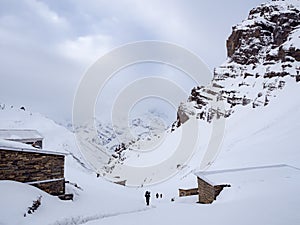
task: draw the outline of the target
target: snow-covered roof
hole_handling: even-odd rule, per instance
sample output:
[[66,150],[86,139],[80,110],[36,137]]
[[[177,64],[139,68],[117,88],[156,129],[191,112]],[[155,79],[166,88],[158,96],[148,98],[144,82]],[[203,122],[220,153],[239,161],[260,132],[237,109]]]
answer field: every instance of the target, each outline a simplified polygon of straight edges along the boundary
[[31,139],[41,140],[43,139],[42,135],[36,130],[26,129],[0,129],[0,139],[11,140],[33,140]]
[[254,173],[256,171],[265,171],[271,169],[279,169],[283,168],[294,169],[294,168],[288,165],[284,164],[276,164],[274,165],[259,166],[253,167],[238,168],[232,169],[219,170],[211,171],[205,171],[195,172],[194,175],[198,177],[212,185],[216,185],[222,183],[230,182],[232,179],[232,177],[240,176],[242,175],[237,175],[235,174],[240,174],[242,172]]
[[205,172],[198,172],[194,174],[199,178],[201,178],[201,179],[209,184],[214,186],[218,184],[217,183],[213,181],[208,179],[205,174]]
[[51,151],[42,149],[38,149],[26,144],[14,141],[0,139],[0,149],[3,150],[18,151],[25,152],[29,152],[43,154],[64,155],[66,155],[66,153]]

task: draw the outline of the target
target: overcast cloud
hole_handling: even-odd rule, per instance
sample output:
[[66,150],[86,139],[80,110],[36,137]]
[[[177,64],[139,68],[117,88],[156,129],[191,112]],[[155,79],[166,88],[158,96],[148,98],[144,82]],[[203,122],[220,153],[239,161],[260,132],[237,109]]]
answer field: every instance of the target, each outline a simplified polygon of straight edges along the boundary
[[254,7],[263,2],[259,0],[247,1],[231,0],[227,1],[171,0],[160,1],[156,0],[121,0],[117,1],[91,0],[68,0],[60,1],[46,0],[42,1],[30,0],[0,0],[0,7],[0,98],[0,103],[4,103],[18,107],[22,105],[35,112],[39,112],[60,122],[71,118],[73,97],[80,79],[88,67],[98,58],[112,49],[128,42],[147,40],[160,40],[174,43],[182,46],[196,53],[208,66],[211,70],[222,63],[226,58],[225,42],[231,31],[231,27],[247,17],[249,11]]

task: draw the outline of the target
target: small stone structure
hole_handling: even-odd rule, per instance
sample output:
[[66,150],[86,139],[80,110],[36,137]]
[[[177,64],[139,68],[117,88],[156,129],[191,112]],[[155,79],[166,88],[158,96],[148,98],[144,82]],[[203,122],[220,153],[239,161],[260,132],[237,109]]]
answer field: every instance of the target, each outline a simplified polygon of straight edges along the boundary
[[203,175],[199,174],[197,174],[198,190],[198,202],[204,204],[209,204],[213,202],[223,189],[225,187],[230,187],[230,185],[228,184],[215,185],[211,182],[206,179]]
[[192,189],[179,189],[179,196],[181,197],[194,195],[198,195],[198,188],[194,188]]
[[29,145],[12,141],[0,140],[0,180],[12,180],[29,184],[37,187],[50,194],[55,195],[61,195],[65,194],[64,164],[65,154],[56,152],[39,149],[34,148]]
[[43,138],[41,134],[38,131],[29,129],[0,129],[0,139],[13,141],[20,142],[26,144],[31,145],[34,147],[42,149],[43,147]]
[[197,177],[198,187],[198,199],[199,203],[203,203],[206,204],[211,203],[216,199],[214,186],[208,182],[203,179],[199,177]]
[[189,196],[194,195],[198,195],[198,203],[207,204],[209,204],[213,202],[223,189],[225,187],[230,187],[230,185],[226,184],[217,185],[211,184],[213,183],[209,181],[200,173],[194,175],[198,176],[197,177],[198,188],[186,189],[179,189],[179,197]]

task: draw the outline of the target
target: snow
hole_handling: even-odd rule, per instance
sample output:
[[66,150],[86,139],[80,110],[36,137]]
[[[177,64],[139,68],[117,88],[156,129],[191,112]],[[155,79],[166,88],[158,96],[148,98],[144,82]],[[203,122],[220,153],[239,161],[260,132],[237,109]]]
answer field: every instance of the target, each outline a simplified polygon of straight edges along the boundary
[[[65,179],[70,182],[66,184],[66,192],[74,195],[74,201],[63,201],[40,190],[28,184],[4,180],[0,181],[0,225],[70,225],[80,224],[93,225],[118,224],[127,225],[142,224],[146,225],[159,224],[255,224],[300,224],[299,206],[300,202],[300,142],[298,141],[300,133],[300,104],[299,100],[300,92],[300,85],[291,77],[278,78],[286,81],[285,88],[272,91],[272,101],[265,107],[248,107],[236,106],[232,115],[226,120],[225,133],[219,155],[210,167],[201,173],[207,179],[215,184],[230,184],[231,188],[225,188],[213,203],[208,205],[197,204],[198,196],[178,197],[178,188],[197,188],[197,174],[203,152],[208,144],[204,141],[210,137],[211,126],[199,120],[199,134],[203,140],[198,143],[198,150],[188,164],[182,167],[178,174],[163,182],[146,187],[134,188],[123,187],[109,182],[102,178],[97,178],[96,173],[92,171],[82,155],[76,144],[74,134],[65,128],[37,113],[8,108],[0,111],[0,123],[1,129],[26,129],[37,130],[44,139],[44,147],[53,151],[67,153],[65,163]],[[242,74],[247,71],[260,76],[255,79],[251,77],[244,78],[241,76],[220,81],[220,84],[228,89],[235,90],[240,83],[245,82],[249,85],[242,86],[238,89],[254,100],[259,92],[267,92],[262,88],[264,83],[272,85],[278,82],[277,78],[265,79],[261,77],[268,70],[267,66],[259,65],[255,68],[248,66],[240,67],[228,62],[224,65],[234,68],[233,74]],[[159,155],[165,158],[171,155],[175,145],[180,138],[181,128],[166,137],[167,142],[160,146],[169,150]],[[31,151],[43,151],[24,144],[0,139],[0,146],[10,149],[21,149]],[[140,166],[143,162],[151,165],[158,162],[157,154],[149,152],[145,161],[139,161],[138,156],[132,156],[128,162]],[[284,49],[295,47],[299,48],[299,29],[297,29],[284,44]],[[287,3],[292,3],[300,7],[300,1],[287,0],[270,2],[269,5],[279,5],[284,12],[289,12],[289,7]],[[266,21],[255,15],[252,19],[248,20],[237,26],[238,29],[246,29],[253,24]],[[42,196],[41,205],[32,215],[25,212],[39,196]],[[151,206],[145,206],[144,193],[147,189],[151,191]],[[280,71],[281,63],[268,67],[273,71]],[[219,74],[224,74],[228,68],[217,68]],[[163,193],[163,199],[155,199],[155,193]],[[270,50],[270,54],[276,54],[278,49]],[[286,69],[293,75],[293,70]],[[295,62],[294,70],[299,63]],[[105,134],[110,135],[106,129]]]
[[300,220],[300,216],[298,212],[300,198],[295,194],[300,186],[299,182],[300,174],[297,170],[290,168],[274,168],[272,169],[237,172],[223,174],[219,174],[219,178],[224,181],[231,183],[232,187],[224,189],[217,201],[209,205],[201,205],[193,203],[197,200],[197,196],[185,198],[186,202],[163,203],[159,203],[155,209],[134,214],[122,215],[115,217],[87,223],[88,225],[111,224],[117,224],[121,222],[126,225],[143,224],[211,224],[243,224],[247,225],[258,224],[298,224]]
[[40,149],[35,148],[30,145],[24,144],[19,142],[13,141],[4,140],[0,139],[0,148],[4,150],[11,151],[9,150],[13,151],[30,152],[34,153],[49,154],[62,155],[66,155],[66,153],[64,153],[56,151],[52,151],[48,150]]
[[0,132],[0,139],[18,140],[31,139],[40,139],[44,138],[38,133],[39,132],[35,130],[23,129],[1,129]]
[[64,178],[57,178],[55,179],[49,179],[40,181],[26,182],[26,184],[38,184],[51,182],[64,180]]
[[14,141],[11,141],[0,139],[0,147],[12,149],[23,150],[21,149],[35,150],[39,150],[35,148],[30,145],[29,145],[22,143]]
[[[70,131],[38,113],[34,113],[17,109],[11,108],[7,108],[3,110],[0,110],[0,121],[1,129],[9,130],[13,129],[32,130],[37,130],[43,138],[43,146],[44,150],[70,154],[76,158],[81,162],[84,161],[82,156],[76,144],[74,134],[70,132]],[[31,148],[28,144],[27,148]],[[24,145],[23,148],[26,148]]]
[[300,26],[292,32],[289,38],[285,43],[283,47],[283,49],[287,50],[291,48],[300,49]]
[[[15,224],[13,225],[24,224],[80,224],[84,221],[94,220],[108,216],[137,211],[145,210],[144,204],[137,199],[134,199],[130,193],[122,194],[122,189],[118,188],[114,188],[117,192],[115,193],[111,192],[111,188],[105,182],[94,179],[94,185],[98,185],[98,193],[89,194],[93,185],[83,185],[82,188],[86,191],[77,190],[82,192],[80,198],[76,196],[74,201],[62,201],[57,198],[39,190],[32,186],[12,181],[0,181],[1,201],[1,215],[0,224],[6,225]],[[24,216],[27,210],[32,204],[39,196],[42,196],[41,205],[33,214]]]
[[[276,92],[277,97],[266,107],[253,109],[240,107],[227,121],[224,142],[220,154],[213,165],[208,170],[204,172],[207,179],[217,184],[230,184],[231,188],[225,188],[213,203],[209,205],[203,205],[197,204],[197,196],[183,197],[178,197],[178,188],[197,188],[197,180],[194,169],[199,161],[191,161],[189,165],[172,178],[162,183],[144,188],[128,188],[110,183],[101,178],[97,178],[95,173],[78,163],[72,155],[79,157],[78,149],[68,148],[63,144],[74,141],[73,136],[70,132],[38,114],[32,114],[29,120],[27,112],[8,112],[0,111],[0,121],[3,126],[14,128],[29,127],[29,124],[37,124],[34,129],[40,128],[40,133],[48,140],[55,140],[57,151],[66,149],[72,154],[66,157],[66,179],[72,184],[66,184],[67,193],[74,193],[74,201],[62,201],[30,185],[11,181],[0,181],[0,225],[21,224],[29,225],[42,224],[85,224],[89,225],[108,224],[171,224],[197,224],[201,223],[210,224],[295,224],[300,223],[299,207],[300,197],[297,193],[300,187],[300,156],[298,139],[300,124],[298,118],[300,107],[297,97],[300,93],[299,85],[290,79],[284,89]],[[24,216],[27,209],[41,194],[43,203],[33,214]],[[150,190],[152,195],[150,208],[144,205],[144,190]],[[162,200],[154,197],[156,192],[164,194]],[[171,197],[176,200],[171,203]],[[79,188],[75,187],[75,182]]]
[[[212,170],[216,168],[236,168],[250,166],[277,164],[285,163],[293,166],[300,167],[300,153],[298,150],[300,147],[300,143],[296,141],[298,139],[300,127],[300,122],[297,115],[300,113],[300,103],[296,100],[300,93],[298,84],[292,80],[288,80],[287,85],[283,90],[277,91],[276,96],[273,100],[274,102],[265,107],[257,108],[253,110],[245,110],[241,107],[237,108],[236,111],[228,121],[226,125],[226,137],[223,144],[222,151],[219,156],[217,161],[211,168]],[[228,157],[234,157],[240,160],[232,160],[228,161]]]

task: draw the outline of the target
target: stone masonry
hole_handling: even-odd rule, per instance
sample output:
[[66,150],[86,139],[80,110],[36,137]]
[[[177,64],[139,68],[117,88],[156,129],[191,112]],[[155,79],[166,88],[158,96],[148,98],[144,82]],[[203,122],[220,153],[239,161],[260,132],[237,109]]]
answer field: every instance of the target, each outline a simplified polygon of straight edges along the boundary
[[210,184],[204,180],[198,177],[198,189],[199,199],[199,203],[207,204],[212,203],[215,199],[215,190],[214,186]]
[[65,189],[64,178],[64,155],[58,154],[49,154],[42,152],[30,152],[14,150],[10,150],[0,149],[0,180],[12,180],[20,182],[29,183],[53,195],[59,195],[64,194]]

